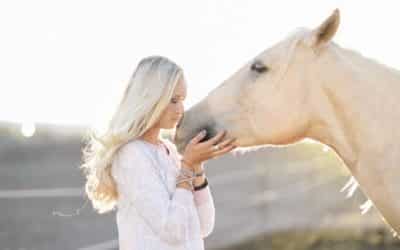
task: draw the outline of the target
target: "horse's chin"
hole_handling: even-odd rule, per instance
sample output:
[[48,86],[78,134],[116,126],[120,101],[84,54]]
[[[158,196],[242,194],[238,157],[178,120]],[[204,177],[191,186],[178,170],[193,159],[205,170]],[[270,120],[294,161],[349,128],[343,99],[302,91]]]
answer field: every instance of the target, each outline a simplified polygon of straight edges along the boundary
[[231,138],[236,138],[236,140],[234,144],[238,147],[243,148],[250,148],[263,146],[267,143],[265,143],[262,141],[254,139],[248,137],[244,137],[232,135],[228,134],[227,136]]

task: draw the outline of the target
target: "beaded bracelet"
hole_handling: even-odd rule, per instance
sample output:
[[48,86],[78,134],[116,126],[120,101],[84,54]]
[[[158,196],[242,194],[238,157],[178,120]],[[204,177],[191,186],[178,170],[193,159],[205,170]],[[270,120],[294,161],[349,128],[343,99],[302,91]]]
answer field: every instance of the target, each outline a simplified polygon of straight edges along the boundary
[[181,166],[180,171],[181,173],[188,176],[195,176],[194,170],[193,172],[192,170],[182,167]]
[[198,186],[194,186],[194,191],[198,191],[207,187],[208,185],[208,181],[206,176],[205,179],[203,183],[204,184],[202,184]]
[[176,181],[176,185],[181,184],[179,183],[187,182],[189,185],[192,192],[194,189],[193,183],[191,178],[188,179],[181,179]]
[[192,180],[196,178],[197,177],[192,176],[182,175],[178,175],[176,179],[179,180],[183,180],[181,179],[188,180]]
[[184,182],[188,182],[189,184],[192,183],[192,179],[190,178],[184,178],[176,180],[176,184],[179,184]]
[[183,182],[187,182],[190,186],[192,191],[193,191],[193,180],[194,180],[196,176],[195,176],[194,172],[189,169],[185,168],[181,167],[183,168],[180,168],[180,173],[177,177],[176,182],[176,184],[179,184]]

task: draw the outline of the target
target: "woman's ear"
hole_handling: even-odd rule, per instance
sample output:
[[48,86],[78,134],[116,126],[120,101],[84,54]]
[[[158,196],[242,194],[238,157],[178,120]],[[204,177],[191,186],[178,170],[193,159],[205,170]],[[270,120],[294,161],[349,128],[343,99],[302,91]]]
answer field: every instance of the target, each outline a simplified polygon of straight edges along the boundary
[[314,48],[318,48],[324,45],[332,39],[336,32],[338,28],[340,21],[340,13],[338,9],[335,9],[333,13],[321,24],[315,29],[311,31],[308,37],[307,42],[310,46]]

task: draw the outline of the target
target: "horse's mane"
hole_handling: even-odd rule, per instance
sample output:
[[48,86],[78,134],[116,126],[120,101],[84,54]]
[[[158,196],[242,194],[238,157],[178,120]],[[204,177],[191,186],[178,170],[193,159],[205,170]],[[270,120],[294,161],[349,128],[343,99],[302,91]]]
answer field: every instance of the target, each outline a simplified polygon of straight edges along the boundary
[[331,42],[332,46],[345,60],[350,61],[354,64],[359,66],[365,69],[368,69],[368,71],[372,71],[372,73],[376,73],[381,72],[394,74],[398,76],[400,79],[400,71],[397,69],[389,66],[373,58],[368,57],[364,55],[358,51],[346,48],[344,48],[333,42]]

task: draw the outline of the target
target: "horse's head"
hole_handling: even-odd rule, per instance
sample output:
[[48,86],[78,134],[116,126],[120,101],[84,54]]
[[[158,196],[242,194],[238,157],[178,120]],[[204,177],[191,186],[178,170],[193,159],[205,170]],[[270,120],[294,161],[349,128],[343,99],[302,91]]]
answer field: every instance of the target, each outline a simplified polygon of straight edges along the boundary
[[273,46],[267,49],[246,64],[214,90],[204,99],[187,111],[177,130],[175,140],[180,152],[191,138],[204,128],[207,132],[207,139],[215,135],[219,130],[227,130],[227,137],[233,137],[237,138],[236,144],[241,147],[268,144],[288,144],[303,138],[305,133],[308,128],[311,117],[312,106],[309,100],[314,91],[312,84],[318,76],[315,69],[317,63],[324,63],[317,59],[328,46],[338,27],[339,21],[339,11],[335,10],[333,14],[315,29],[311,30],[302,29]]

